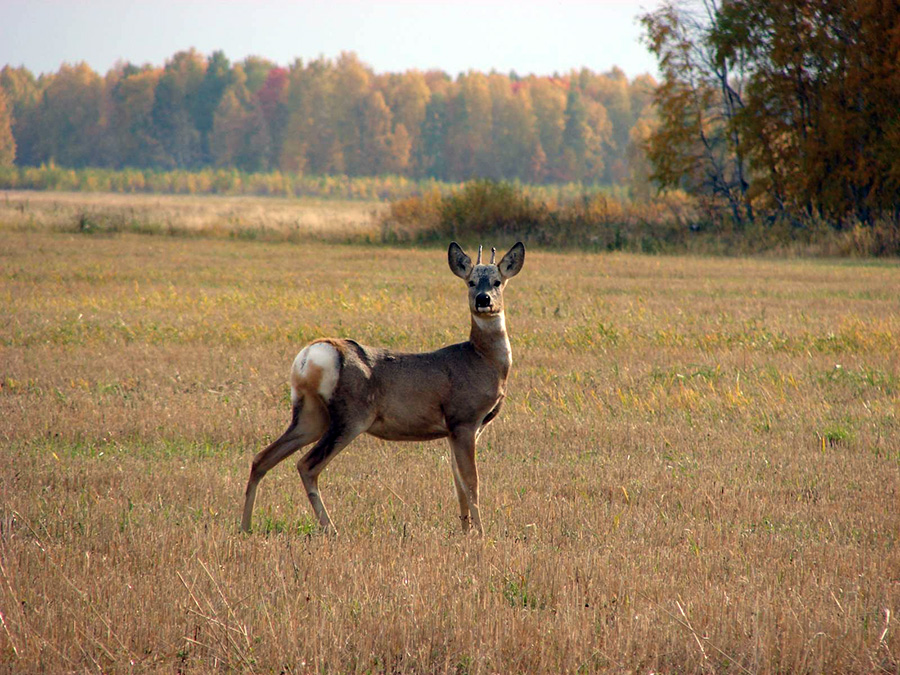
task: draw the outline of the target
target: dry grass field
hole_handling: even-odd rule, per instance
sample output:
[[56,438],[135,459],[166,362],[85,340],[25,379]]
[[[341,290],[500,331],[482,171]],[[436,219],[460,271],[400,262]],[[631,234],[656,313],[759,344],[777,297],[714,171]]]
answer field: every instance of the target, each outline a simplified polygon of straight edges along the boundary
[[460,535],[445,442],[393,444],[362,437],[330,464],[320,484],[341,537],[319,536],[292,461],[284,462],[261,483],[252,535],[240,535],[238,521],[251,456],[288,424],[288,368],[296,351],[314,336],[337,335],[413,351],[464,339],[469,329],[464,286],[447,268],[445,250],[399,250],[318,242],[264,243],[221,238],[65,233],[50,224],[15,222],[0,229],[0,670],[12,672],[180,672],[247,671],[298,673],[718,672],[737,673],[900,672],[900,271],[897,264],[529,253],[523,271],[505,291],[514,362],[507,405],[479,442],[485,540]]
[[286,198],[239,196],[193,196],[72,192],[44,192],[21,190],[0,191],[0,227],[6,230],[32,231],[36,229],[101,233],[134,232],[191,237],[232,238],[251,240],[293,241],[319,239],[338,241],[376,238],[380,232],[374,216],[388,207],[383,203],[370,201],[328,200],[312,198]]

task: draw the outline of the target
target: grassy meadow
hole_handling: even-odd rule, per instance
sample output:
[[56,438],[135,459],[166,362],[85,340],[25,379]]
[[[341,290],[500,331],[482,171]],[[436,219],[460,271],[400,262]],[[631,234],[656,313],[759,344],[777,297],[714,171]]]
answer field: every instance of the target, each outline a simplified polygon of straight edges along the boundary
[[134,233],[186,237],[222,238],[270,241],[299,241],[313,239],[336,241],[375,240],[380,232],[376,216],[388,207],[378,201],[240,196],[127,194],[78,192],[46,192],[27,190],[7,190],[0,193],[0,232],[11,230],[30,232],[36,230],[98,234]]
[[[319,536],[292,459],[275,468],[261,483],[251,536],[238,533],[238,521],[251,457],[286,428],[289,412],[288,370],[297,350],[312,337],[335,335],[411,351],[432,349],[468,336],[465,286],[448,270],[444,248],[413,250],[336,243],[349,220],[314,214],[340,232],[327,242],[315,232],[278,242],[229,237],[228,208],[258,209],[293,226],[297,202],[123,196],[101,213],[133,209],[137,220],[163,223],[208,208],[210,226],[135,229],[69,227],[85,206],[62,203],[74,197],[29,194],[29,206],[0,198],[0,627],[0,672],[182,672],[245,671],[300,673],[712,672],[735,673],[900,672],[900,268],[894,263],[565,254],[529,249],[524,269],[505,291],[514,363],[504,412],[480,438],[482,540],[460,534],[446,442],[392,444],[363,436],[331,463],[319,483],[341,537]],[[60,220],[30,213],[37,199],[57,200]]]

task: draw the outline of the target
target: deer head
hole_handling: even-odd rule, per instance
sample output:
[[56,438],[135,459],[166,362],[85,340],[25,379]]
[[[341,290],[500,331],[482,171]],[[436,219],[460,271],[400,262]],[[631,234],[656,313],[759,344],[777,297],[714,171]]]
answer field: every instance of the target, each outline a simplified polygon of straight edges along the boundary
[[495,263],[496,249],[492,248],[491,263],[483,264],[481,260],[482,247],[479,247],[478,259],[474,265],[469,257],[456,242],[451,242],[448,252],[448,260],[450,268],[453,273],[467,282],[470,312],[477,316],[489,316],[498,315],[503,312],[503,291],[508,280],[517,274],[524,264],[525,248],[522,242],[516,243],[501,259],[499,263]]

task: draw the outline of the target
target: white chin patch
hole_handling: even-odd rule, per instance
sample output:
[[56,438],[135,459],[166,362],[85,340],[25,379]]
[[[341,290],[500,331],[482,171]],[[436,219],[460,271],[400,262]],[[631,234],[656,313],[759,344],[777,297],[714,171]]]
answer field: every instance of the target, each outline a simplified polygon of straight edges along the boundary
[[492,307],[478,307],[480,308],[476,308],[476,312],[481,313],[489,313],[492,311]]

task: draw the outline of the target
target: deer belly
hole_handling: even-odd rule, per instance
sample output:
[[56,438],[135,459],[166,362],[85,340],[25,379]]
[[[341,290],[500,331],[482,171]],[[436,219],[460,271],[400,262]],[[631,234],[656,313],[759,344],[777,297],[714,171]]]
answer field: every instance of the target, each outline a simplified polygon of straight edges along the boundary
[[444,438],[450,435],[443,417],[439,409],[433,411],[426,408],[418,409],[413,405],[408,407],[400,414],[390,414],[386,411],[376,416],[367,433],[386,440],[399,441],[423,441]]

